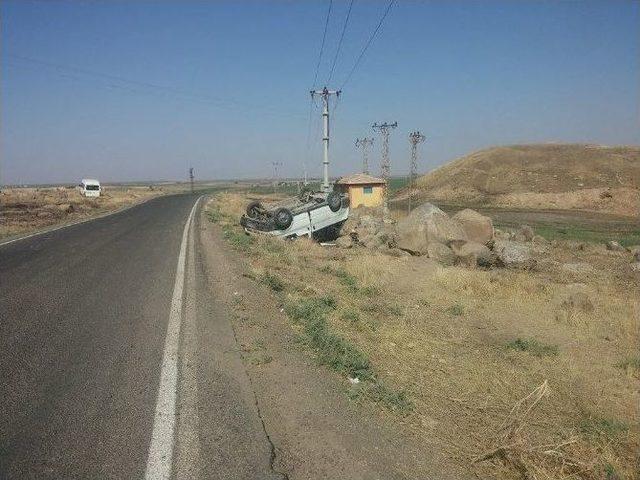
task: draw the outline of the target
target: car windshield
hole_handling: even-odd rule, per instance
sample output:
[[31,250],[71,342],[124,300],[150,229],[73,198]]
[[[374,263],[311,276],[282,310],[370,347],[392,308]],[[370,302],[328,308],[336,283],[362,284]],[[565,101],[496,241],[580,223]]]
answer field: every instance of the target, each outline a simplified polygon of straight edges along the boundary
[[85,189],[95,191],[100,190],[100,186],[98,185],[86,185]]

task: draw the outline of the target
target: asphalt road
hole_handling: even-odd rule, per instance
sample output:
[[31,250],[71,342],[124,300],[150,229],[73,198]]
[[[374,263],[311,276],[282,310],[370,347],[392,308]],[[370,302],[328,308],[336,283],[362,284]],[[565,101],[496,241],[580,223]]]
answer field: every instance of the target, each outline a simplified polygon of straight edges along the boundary
[[[211,306],[198,248],[199,215],[196,211],[187,232],[185,225],[198,197],[184,195],[158,198],[120,213],[0,246],[0,478],[169,478],[279,478],[271,469],[272,446],[265,435],[228,320]],[[181,248],[184,252],[183,269],[179,269]]]

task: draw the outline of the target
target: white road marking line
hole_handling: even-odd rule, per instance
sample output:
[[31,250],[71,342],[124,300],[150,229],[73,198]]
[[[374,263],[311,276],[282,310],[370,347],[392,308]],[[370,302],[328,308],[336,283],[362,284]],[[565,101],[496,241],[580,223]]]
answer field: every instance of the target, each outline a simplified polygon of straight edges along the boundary
[[166,335],[154,421],[145,474],[145,480],[167,479],[171,478],[175,427],[180,333],[182,318],[182,308],[187,244],[189,229],[193,217],[201,196],[195,203],[185,224],[179,253],[173,294]]
[[200,469],[200,456],[197,371],[198,347],[197,326],[195,249],[196,221],[192,221],[190,229],[185,278],[186,286],[184,312],[180,352],[181,356],[178,392],[177,436],[174,449],[174,472],[175,480],[198,480],[202,477]]

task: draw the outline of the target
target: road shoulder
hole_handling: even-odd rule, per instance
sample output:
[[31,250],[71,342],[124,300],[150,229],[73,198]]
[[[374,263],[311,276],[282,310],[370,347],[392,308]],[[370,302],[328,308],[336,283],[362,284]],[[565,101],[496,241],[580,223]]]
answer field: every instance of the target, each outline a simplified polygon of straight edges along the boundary
[[315,364],[311,356],[296,342],[295,333],[274,296],[247,276],[248,266],[242,257],[229,249],[223,241],[219,227],[201,217],[201,244],[208,274],[220,290],[216,295],[224,301],[224,307],[231,313],[230,318],[255,397],[260,416],[274,449],[274,469],[286,473],[290,479],[361,478],[416,478],[429,479],[464,478],[462,471],[452,471],[449,462],[438,454],[438,446],[419,444],[402,425],[402,418],[391,414],[384,414],[374,407],[351,403],[346,394],[346,380]]

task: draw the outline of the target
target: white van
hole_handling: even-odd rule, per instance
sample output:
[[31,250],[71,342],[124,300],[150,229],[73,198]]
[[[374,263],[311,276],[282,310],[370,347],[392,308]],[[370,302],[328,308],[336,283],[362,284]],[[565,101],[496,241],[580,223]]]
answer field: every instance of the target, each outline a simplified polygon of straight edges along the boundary
[[78,185],[78,189],[81,195],[88,197],[99,197],[101,193],[101,186],[99,181],[94,179],[82,179],[80,184]]

